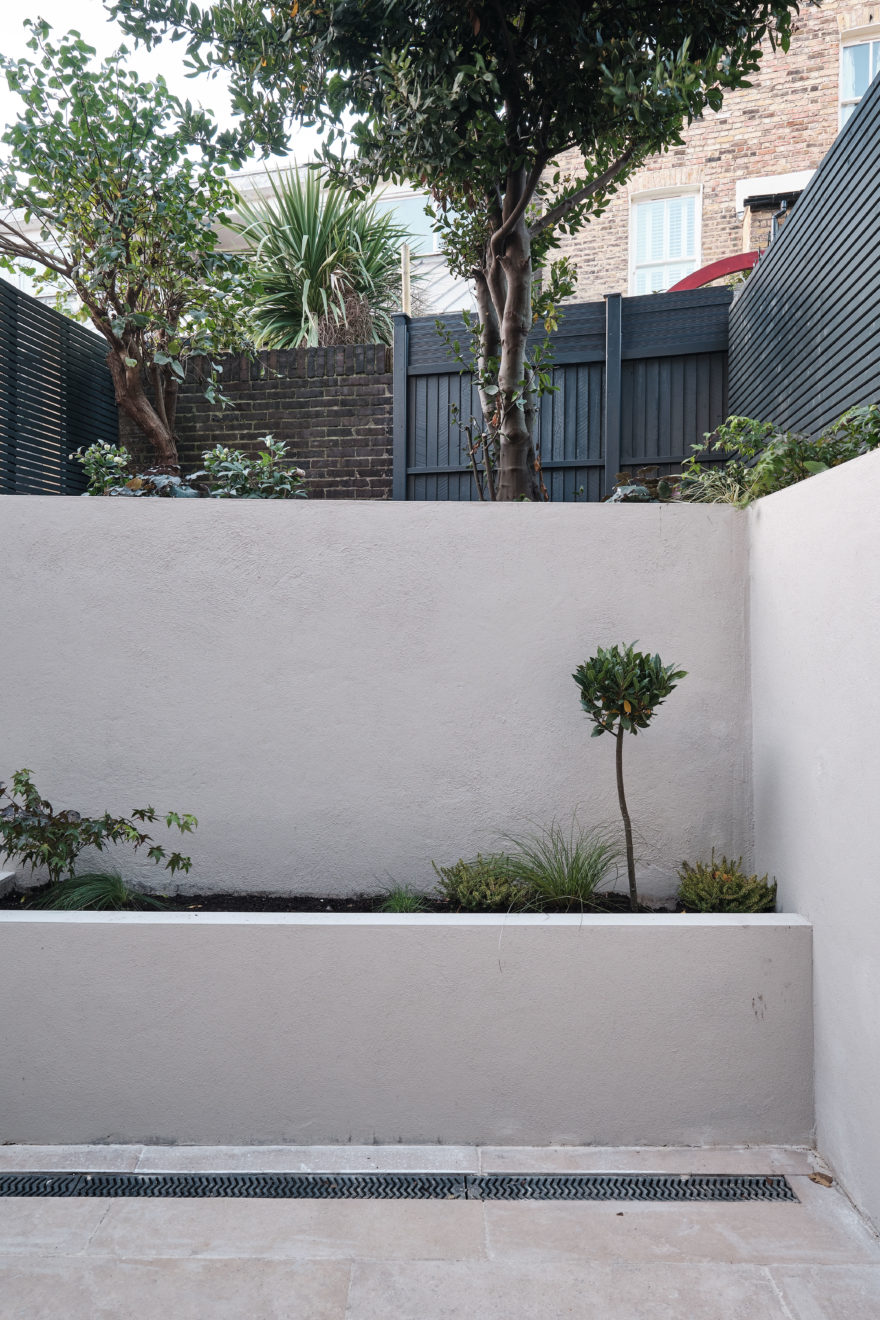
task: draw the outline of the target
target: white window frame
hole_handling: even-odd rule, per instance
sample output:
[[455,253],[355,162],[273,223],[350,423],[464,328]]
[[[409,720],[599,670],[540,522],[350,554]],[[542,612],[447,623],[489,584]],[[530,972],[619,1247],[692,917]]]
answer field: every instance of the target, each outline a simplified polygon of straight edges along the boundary
[[843,72],[844,50],[849,47],[880,42],[880,23],[873,23],[867,26],[851,29],[841,33],[840,44],[838,90],[838,119],[839,129],[843,128],[845,122],[844,117],[844,109],[850,107],[855,108],[860,102],[863,97],[844,99],[842,95],[843,85]]
[[684,185],[661,187],[631,193],[629,200],[629,235],[628,288],[630,296],[635,295],[636,277],[638,266],[636,260],[636,225],[635,209],[641,203],[682,196],[695,196],[695,262],[694,271],[699,270],[702,264],[702,225],[703,191],[702,185]]

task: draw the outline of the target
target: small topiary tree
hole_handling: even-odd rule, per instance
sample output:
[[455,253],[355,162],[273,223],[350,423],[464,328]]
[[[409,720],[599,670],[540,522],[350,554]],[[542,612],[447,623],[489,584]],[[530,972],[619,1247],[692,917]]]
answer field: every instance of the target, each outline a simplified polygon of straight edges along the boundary
[[624,733],[647,728],[658,705],[669,695],[686,672],[663,664],[659,656],[636,651],[634,643],[625,648],[616,645],[607,649],[599,648],[596,655],[578,667],[573,676],[580,690],[581,707],[596,726],[592,731],[593,738],[609,732],[616,740],[616,771],[618,798],[624,826],[630,899],[632,911],[638,911],[638,903],[631,822],[624,792],[622,760]]

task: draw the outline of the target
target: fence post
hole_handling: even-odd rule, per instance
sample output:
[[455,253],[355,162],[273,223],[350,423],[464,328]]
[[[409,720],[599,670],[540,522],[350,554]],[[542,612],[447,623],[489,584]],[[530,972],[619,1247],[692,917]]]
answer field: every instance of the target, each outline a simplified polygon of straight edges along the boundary
[[621,454],[622,311],[622,296],[619,292],[605,295],[606,313],[604,429],[605,452],[604,495],[612,494],[616,474],[620,470]]
[[392,499],[405,500],[407,496],[407,436],[408,360],[409,318],[406,314],[401,313],[394,315],[393,367],[393,432],[392,455]]

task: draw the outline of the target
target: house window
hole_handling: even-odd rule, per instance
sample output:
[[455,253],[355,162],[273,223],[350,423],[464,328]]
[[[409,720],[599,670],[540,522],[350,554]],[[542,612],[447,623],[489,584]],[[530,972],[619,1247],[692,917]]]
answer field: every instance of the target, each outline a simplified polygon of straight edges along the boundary
[[859,101],[865,93],[880,70],[880,36],[873,40],[864,40],[843,45],[841,53],[840,100],[840,116],[841,126],[847,122]]
[[631,267],[630,292],[637,295],[666,290],[699,267],[699,193],[691,192],[633,201],[631,227]]

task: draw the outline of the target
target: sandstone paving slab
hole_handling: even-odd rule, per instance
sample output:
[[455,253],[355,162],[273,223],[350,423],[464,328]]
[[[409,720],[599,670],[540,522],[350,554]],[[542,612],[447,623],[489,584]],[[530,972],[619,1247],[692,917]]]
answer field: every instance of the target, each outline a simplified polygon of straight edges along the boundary
[[609,1262],[707,1262],[763,1264],[879,1264],[879,1243],[842,1194],[797,1175],[791,1181],[801,1204],[781,1202],[702,1203],[572,1202],[485,1202],[487,1247],[490,1258],[518,1263],[540,1260],[585,1260]]
[[501,1320],[791,1320],[765,1270],[750,1266],[668,1265],[592,1264],[537,1262],[524,1266],[506,1262],[470,1262],[356,1263],[353,1267],[347,1320]]
[[351,1268],[345,1261],[291,1262],[256,1260],[104,1260],[87,1257],[60,1257],[41,1259],[0,1257],[0,1312],[5,1320],[158,1320],[292,1320],[344,1320]]
[[810,1174],[815,1168],[824,1166],[815,1151],[797,1147],[612,1147],[487,1147],[479,1148],[481,1172],[604,1172],[720,1174]]
[[121,1198],[112,1202],[110,1210],[90,1244],[89,1254],[122,1258],[153,1258],[197,1257],[268,1259],[475,1259],[485,1256],[483,1208],[479,1202],[443,1201],[176,1199]]
[[782,1266],[771,1267],[770,1274],[791,1313],[794,1320],[876,1320],[880,1315],[880,1265],[816,1266],[805,1268]]
[[129,1172],[136,1169],[142,1150],[140,1145],[9,1145],[0,1147],[0,1172],[61,1171],[102,1171]]
[[144,1147],[137,1167],[139,1171],[178,1172],[422,1172],[427,1171],[478,1172],[479,1157],[476,1147],[431,1146],[366,1146],[282,1146],[212,1147],[208,1146]]
[[0,1254],[23,1253],[36,1256],[45,1256],[57,1253],[74,1254],[84,1251],[108,1211],[109,1201],[97,1198],[60,1198],[0,1197]]

